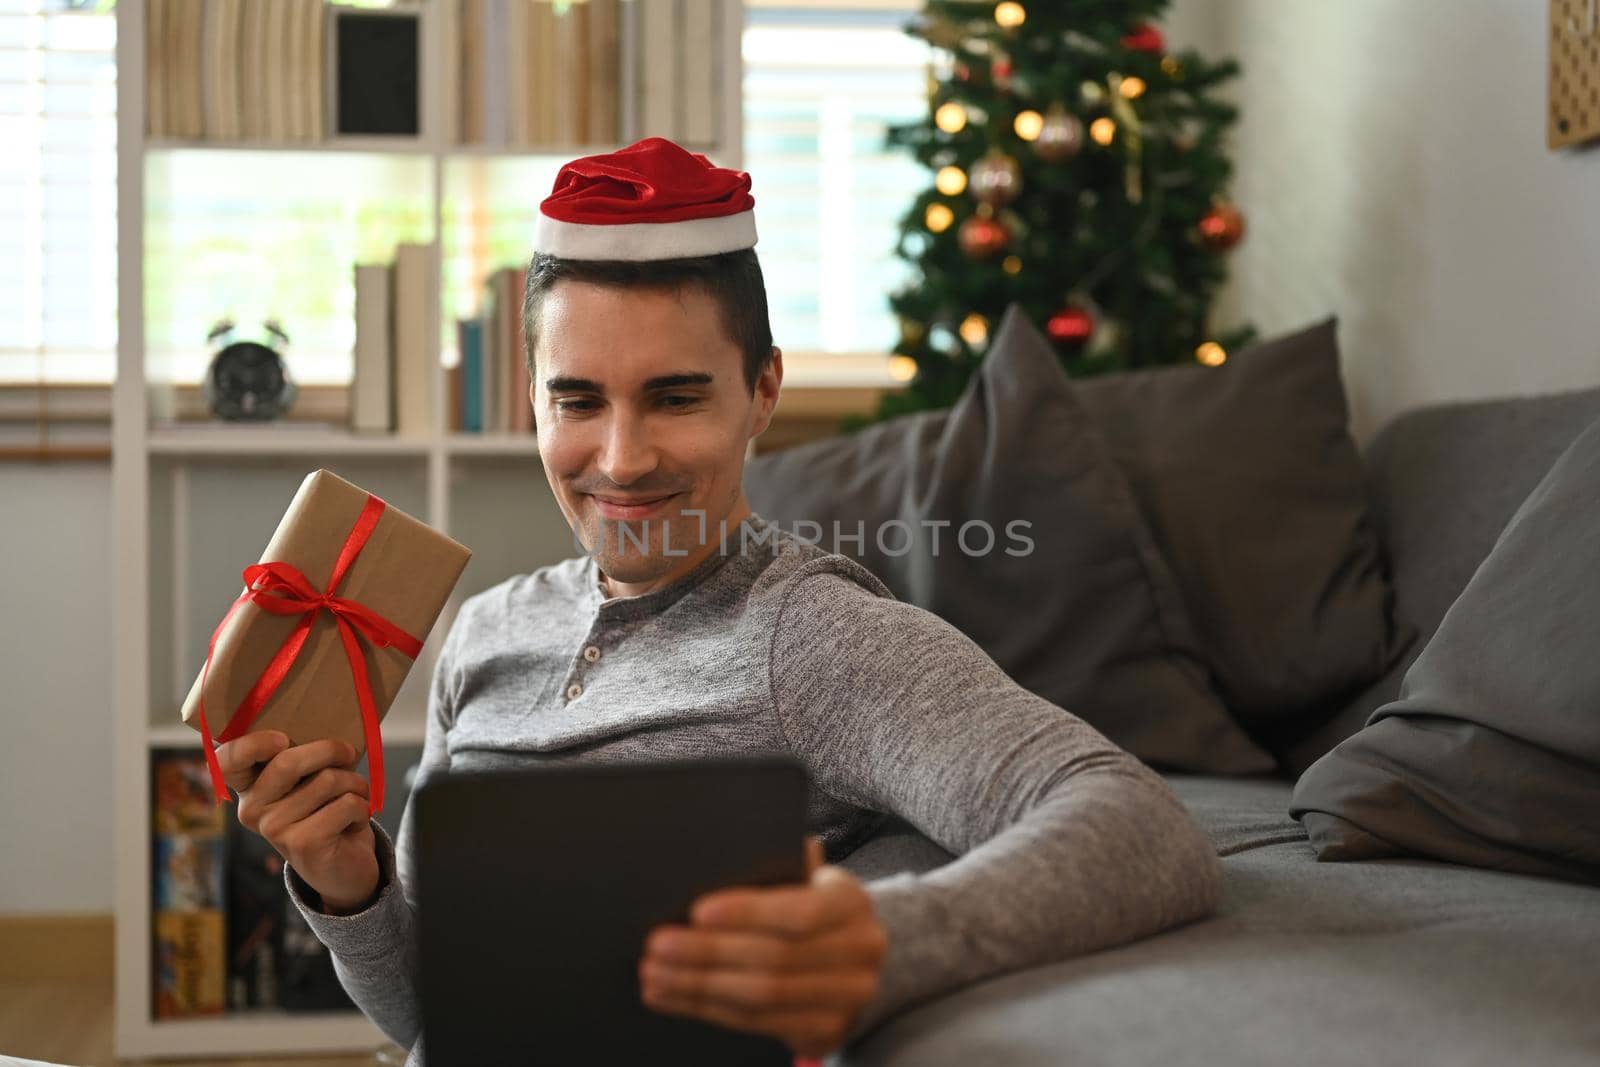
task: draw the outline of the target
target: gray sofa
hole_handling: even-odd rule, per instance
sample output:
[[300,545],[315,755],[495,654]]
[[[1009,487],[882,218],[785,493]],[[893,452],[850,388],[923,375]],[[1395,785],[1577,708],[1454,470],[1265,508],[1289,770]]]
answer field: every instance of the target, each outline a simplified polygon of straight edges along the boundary
[[[1485,1064],[1600,1064],[1600,888],[1421,860],[1318,863],[1299,824],[1287,815],[1293,779],[1172,776],[1170,783],[1214,841],[1227,873],[1224,905],[1211,919],[1121,948],[993,979],[917,1006],[894,1018],[831,1060],[839,1065],[924,1067],[1029,1064],[1093,1067],[1204,1064]],[[1394,670],[1288,749],[1287,765],[1297,774],[1397,695],[1407,670],[1516,509],[1574,438],[1600,415],[1600,390],[1555,396],[1433,408],[1400,417],[1379,436],[1365,456],[1372,504],[1395,584],[1397,613],[1421,634]],[[863,878],[940,866],[952,857],[905,824],[892,824],[842,862]]]

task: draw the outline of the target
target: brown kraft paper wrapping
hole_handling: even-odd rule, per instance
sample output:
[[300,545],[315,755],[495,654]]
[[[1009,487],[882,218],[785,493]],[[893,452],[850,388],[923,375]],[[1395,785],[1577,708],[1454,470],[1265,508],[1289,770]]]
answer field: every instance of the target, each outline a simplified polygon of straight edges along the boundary
[[[367,607],[424,642],[472,553],[465,547],[389,504],[334,594]],[[282,730],[294,745],[331,737],[351,744],[359,758],[366,748],[355,680],[334,619],[327,610],[318,610],[301,652],[249,730]],[[261,562],[280,561],[297,567],[318,591],[325,591],[339,554],[366,503],[369,493],[323,469],[307,475],[262,555]],[[245,602],[218,636],[206,680],[205,704],[212,735],[219,735],[302,616],[277,615]],[[397,648],[377,648],[358,631],[378,716],[385,716],[414,662]],[[182,707],[182,720],[198,731],[201,677],[197,677]]]

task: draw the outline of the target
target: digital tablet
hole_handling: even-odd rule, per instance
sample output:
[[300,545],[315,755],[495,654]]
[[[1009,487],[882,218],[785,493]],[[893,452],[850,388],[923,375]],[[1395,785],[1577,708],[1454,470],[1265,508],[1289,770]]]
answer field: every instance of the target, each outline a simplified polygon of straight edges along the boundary
[[661,923],[686,923],[691,902],[709,891],[730,886],[796,883],[805,879],[804,839],[809,780],[797,760],[772,756],[442,775],[425,783],[415,796],[415,861],[424,1048],[429,1067],[691,1063],[791,1067],[792,1053],[778,1040],[653,1011],[641,1000],[638,967],[647,933]]

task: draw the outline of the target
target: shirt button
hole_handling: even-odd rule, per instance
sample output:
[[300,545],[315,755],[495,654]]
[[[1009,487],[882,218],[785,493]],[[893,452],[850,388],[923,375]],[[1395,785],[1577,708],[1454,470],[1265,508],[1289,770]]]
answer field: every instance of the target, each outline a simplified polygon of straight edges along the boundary
[[581,696],[583,689],[581,685],[577,683],[573,683],[567,689],[566,693],[568,700],[574,700]]
[[597,646],[592,645],[585,648],[582,653],[585,660],[591,663],[598,661],[601,657],[601,649]]

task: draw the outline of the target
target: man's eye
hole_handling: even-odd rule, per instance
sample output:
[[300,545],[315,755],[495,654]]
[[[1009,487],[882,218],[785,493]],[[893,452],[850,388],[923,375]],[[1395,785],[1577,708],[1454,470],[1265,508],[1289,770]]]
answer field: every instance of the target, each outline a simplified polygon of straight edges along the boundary
[[561,412],[584,412],[593,410],[596,405],[595,400],[582,398],[559,400],[556,405]]
[[677,394],[667,394],[662,399],[662,403],[668,407],[676,407],[680,408],[689,406],[698,402],[700,398],[696,396]]

